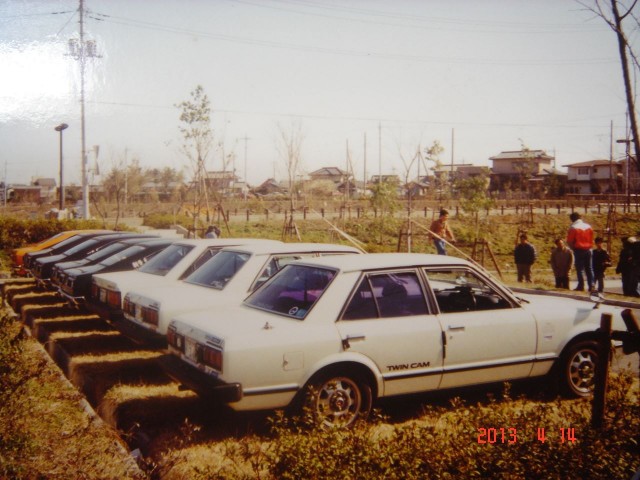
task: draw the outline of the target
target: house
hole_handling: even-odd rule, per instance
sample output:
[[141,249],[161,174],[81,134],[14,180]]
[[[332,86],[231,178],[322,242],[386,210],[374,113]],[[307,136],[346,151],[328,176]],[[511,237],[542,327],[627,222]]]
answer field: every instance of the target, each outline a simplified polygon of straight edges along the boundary
[[453,165],[441,165],[432,169],[434,173],[434,179],[438,182],[444,182],[453,179],[462,179],[489,175],[489,169],[486,167],[469,164],[455,164]]
[[625,189],[624,181],[626,165],[626,161],[596,160],[591,160],[567,165],[563,165],[568,168],[566,189],[567,193],[579,194],[624,193]]
[[47,200],[42,197],[42,189],[38,186],[28,185],[11,185],[8,189],[8,199],[17,203],[36,203],[40,204]]
[[432,185],[431,178],[425,175],[417,178],[408,182],[406,186],[406,191],[408,196],[412,198],[420,198],[425,197],[428,193],[429,189]]
[[287,187],[282,185],[274,179],[270,178],[261,184],[257,187],[253,189],[253,193],[260,196],[268,196],[283,195],[287,193]]
[[351,179],[347,180],[337,185],[337,192],[343,195],[347,195],[349,197],[357,197],[365,193],[364,186],[364,182]]
[[40,196],[43,201],[54,201],[57,195],[57,186],[55,178],[36,178],[32,180],[31,185],[35,186],[40,188]]
[[152,180],[142,184],[140,189],[141,190],[130,195],[138,202],[150,201],[169,201],[184,185],[180,182],[173,181],[165,183]]
[[391,175],[373,175],[371,178],[371,183],[375,185],[379,183],[391,183],[400,184],[401,182],[400,178],[397,174],[393,174]]
[[340,184],[344,182],[352,176],[349,173],[340,169],[336,167],[324,167],[322,168],[310,173],[309,177],[311,181],[328,180],[332,181],[336,185]]
[[553,169],[553,164],[555,157],[548,155],[544,150],[533,150],[523,149],[516,151],[504,151],[497,155],[489,158],[492,162],[490,184],[490,190],[495,191],[503,191],[507,189],[525,191],[529,191],[530,185],[529,180],[541,176],[549,175],[545,171]]
[[236,176],[234,171],[206,171],[205,181],[206,187],[209,189],[217,191],[224,193],[231,189],[234,183],[238,181],[238,177]]

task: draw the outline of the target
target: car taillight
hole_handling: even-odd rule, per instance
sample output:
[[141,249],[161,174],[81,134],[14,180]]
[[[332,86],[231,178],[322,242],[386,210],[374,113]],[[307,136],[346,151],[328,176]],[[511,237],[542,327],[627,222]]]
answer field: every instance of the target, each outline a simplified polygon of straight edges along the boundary
[[198,352],[198,361],[201,363],[218,371],[222,371],[222,352],[219,350],[206,345],[197,344]]
[[112,307],[116,307],[120,308],[121,302],[121,293],[118,291],[107,290],[107,304]]
[[141,314],[142,312],[142,320],[146,323],[152,324],[157,326],[159,322],[158,310],[147,307],[142,307]]
[[177,333],[175,328],[170,327],[167,332],[167,343],[171,346],[184,353],[185,345],[184,336]]
[[130,301],[129,297],[125,296],[125,298],[123,304],[123,311],[131,315],[135,315],[135,304]]

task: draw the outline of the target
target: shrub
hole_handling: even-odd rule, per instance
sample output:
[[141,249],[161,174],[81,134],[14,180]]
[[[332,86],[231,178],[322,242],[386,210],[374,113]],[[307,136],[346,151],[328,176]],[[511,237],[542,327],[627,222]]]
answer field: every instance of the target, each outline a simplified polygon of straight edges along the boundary
[[7,216],[5,217],[0,217],[0,249],[11,249],[39,242],[56,234],[66,230],[87,229],[92,229],[101,228],[100,223],[94,220],[84,220],[30,219],[23,219]]
[[631,478],[640,465],[640,407],[627,395],[633,382],[631,373],[613,376],[608,395],[608,415],[605,428],[596,431],[590,427],[590,402],[583,400],[558,400],[554,402],[533,404],[523,399],[499,401],[469,406],[457,399],[452,400],[452,408],[427,407],[423,419],[387,429],[381,422],[362,423],[349,430],[310,429],[293,423],[282,416],[275,418],[273,429],[275,437],[266,455],[266,463],[273,478],[291,479],[300,478],[382,478],[389,479],[468,478],[588,479]]

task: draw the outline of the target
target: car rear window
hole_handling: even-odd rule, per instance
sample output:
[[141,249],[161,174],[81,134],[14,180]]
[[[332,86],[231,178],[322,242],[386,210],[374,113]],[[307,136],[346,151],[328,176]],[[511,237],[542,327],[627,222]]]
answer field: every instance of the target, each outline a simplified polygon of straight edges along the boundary
[[173,244],[162,251],[138,270],[145,273],[161,276],[164,276],[192,250],[195,246],[187,245]]
[[86,257],[89,262],[101,260],[99,259],[105,258],[127,247],[125,244],[119,242],[115,242],[97,250],[97,251]]
[[245,303],[250,306],[299,319],[304,319],[313,306],[321,296],[336,275],[335,271],[321,268],[299,265],[288,265],[261,288],[248,297]]
[[244,265],[249,259],[251,255],[243,252],[227,251],[222,251],[209,260],[193,273],[185,279],[185,283],[195,284],[212,288],[223,289],[227,284]]
[[107,258],[100,262],[101,265],[110,266],[115,264],[121,261],[121,260],[125,260],[147,249],[144,246],[136,245],[127,248]]

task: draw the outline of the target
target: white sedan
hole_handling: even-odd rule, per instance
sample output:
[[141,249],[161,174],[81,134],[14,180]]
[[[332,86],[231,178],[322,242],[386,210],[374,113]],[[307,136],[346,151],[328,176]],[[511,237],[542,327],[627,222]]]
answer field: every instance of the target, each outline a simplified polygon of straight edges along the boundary
[[596,355],[595,333],[603,312],[613,313],[614,329],[625,330],[618,308],[592,302],[541,295],[516,295],[485,272],[465,260],[447,256],[402,253],[360,255],[296,261],[283,269],[239,305],[178,316],[171,322],[167,336],[170,354],[162,360],[167,373],[180,383],[207,398],[224,401],[237,410],[271,409],[307,403],[321,423],[332,426],[347,426],[360,416],[366,416],[376,398],[541,376],[551,373],[570,396],[589,396],[593,386]]
[[166,344],[166,334],[169,321],[177,314],[207,309],[217,309],[226,304],[239,304],[251,292],[287,264],[300,258],[324,255],[335,255],[361,253],[357,248],[342,245],[315,243],[272,243],[247,245],[224,248],[181,282],[158,287],[132,289],[126,295],[123,302],[124,319],[115,324],[121,331],[136,341],[161,345]]
[[93,275],[91,293],[87,306],[105,319],[112,318],[116,320],[122,316],[122,304],[124,296],[130,290],[134,288],[151,288],[174,283],[188,276],[212,257],[223,247],[253,244],[282,244],[282,242],[274,240],[243,238],[226,238],[222,239],[188,239],[177,241],[158,254],[137,270]]

